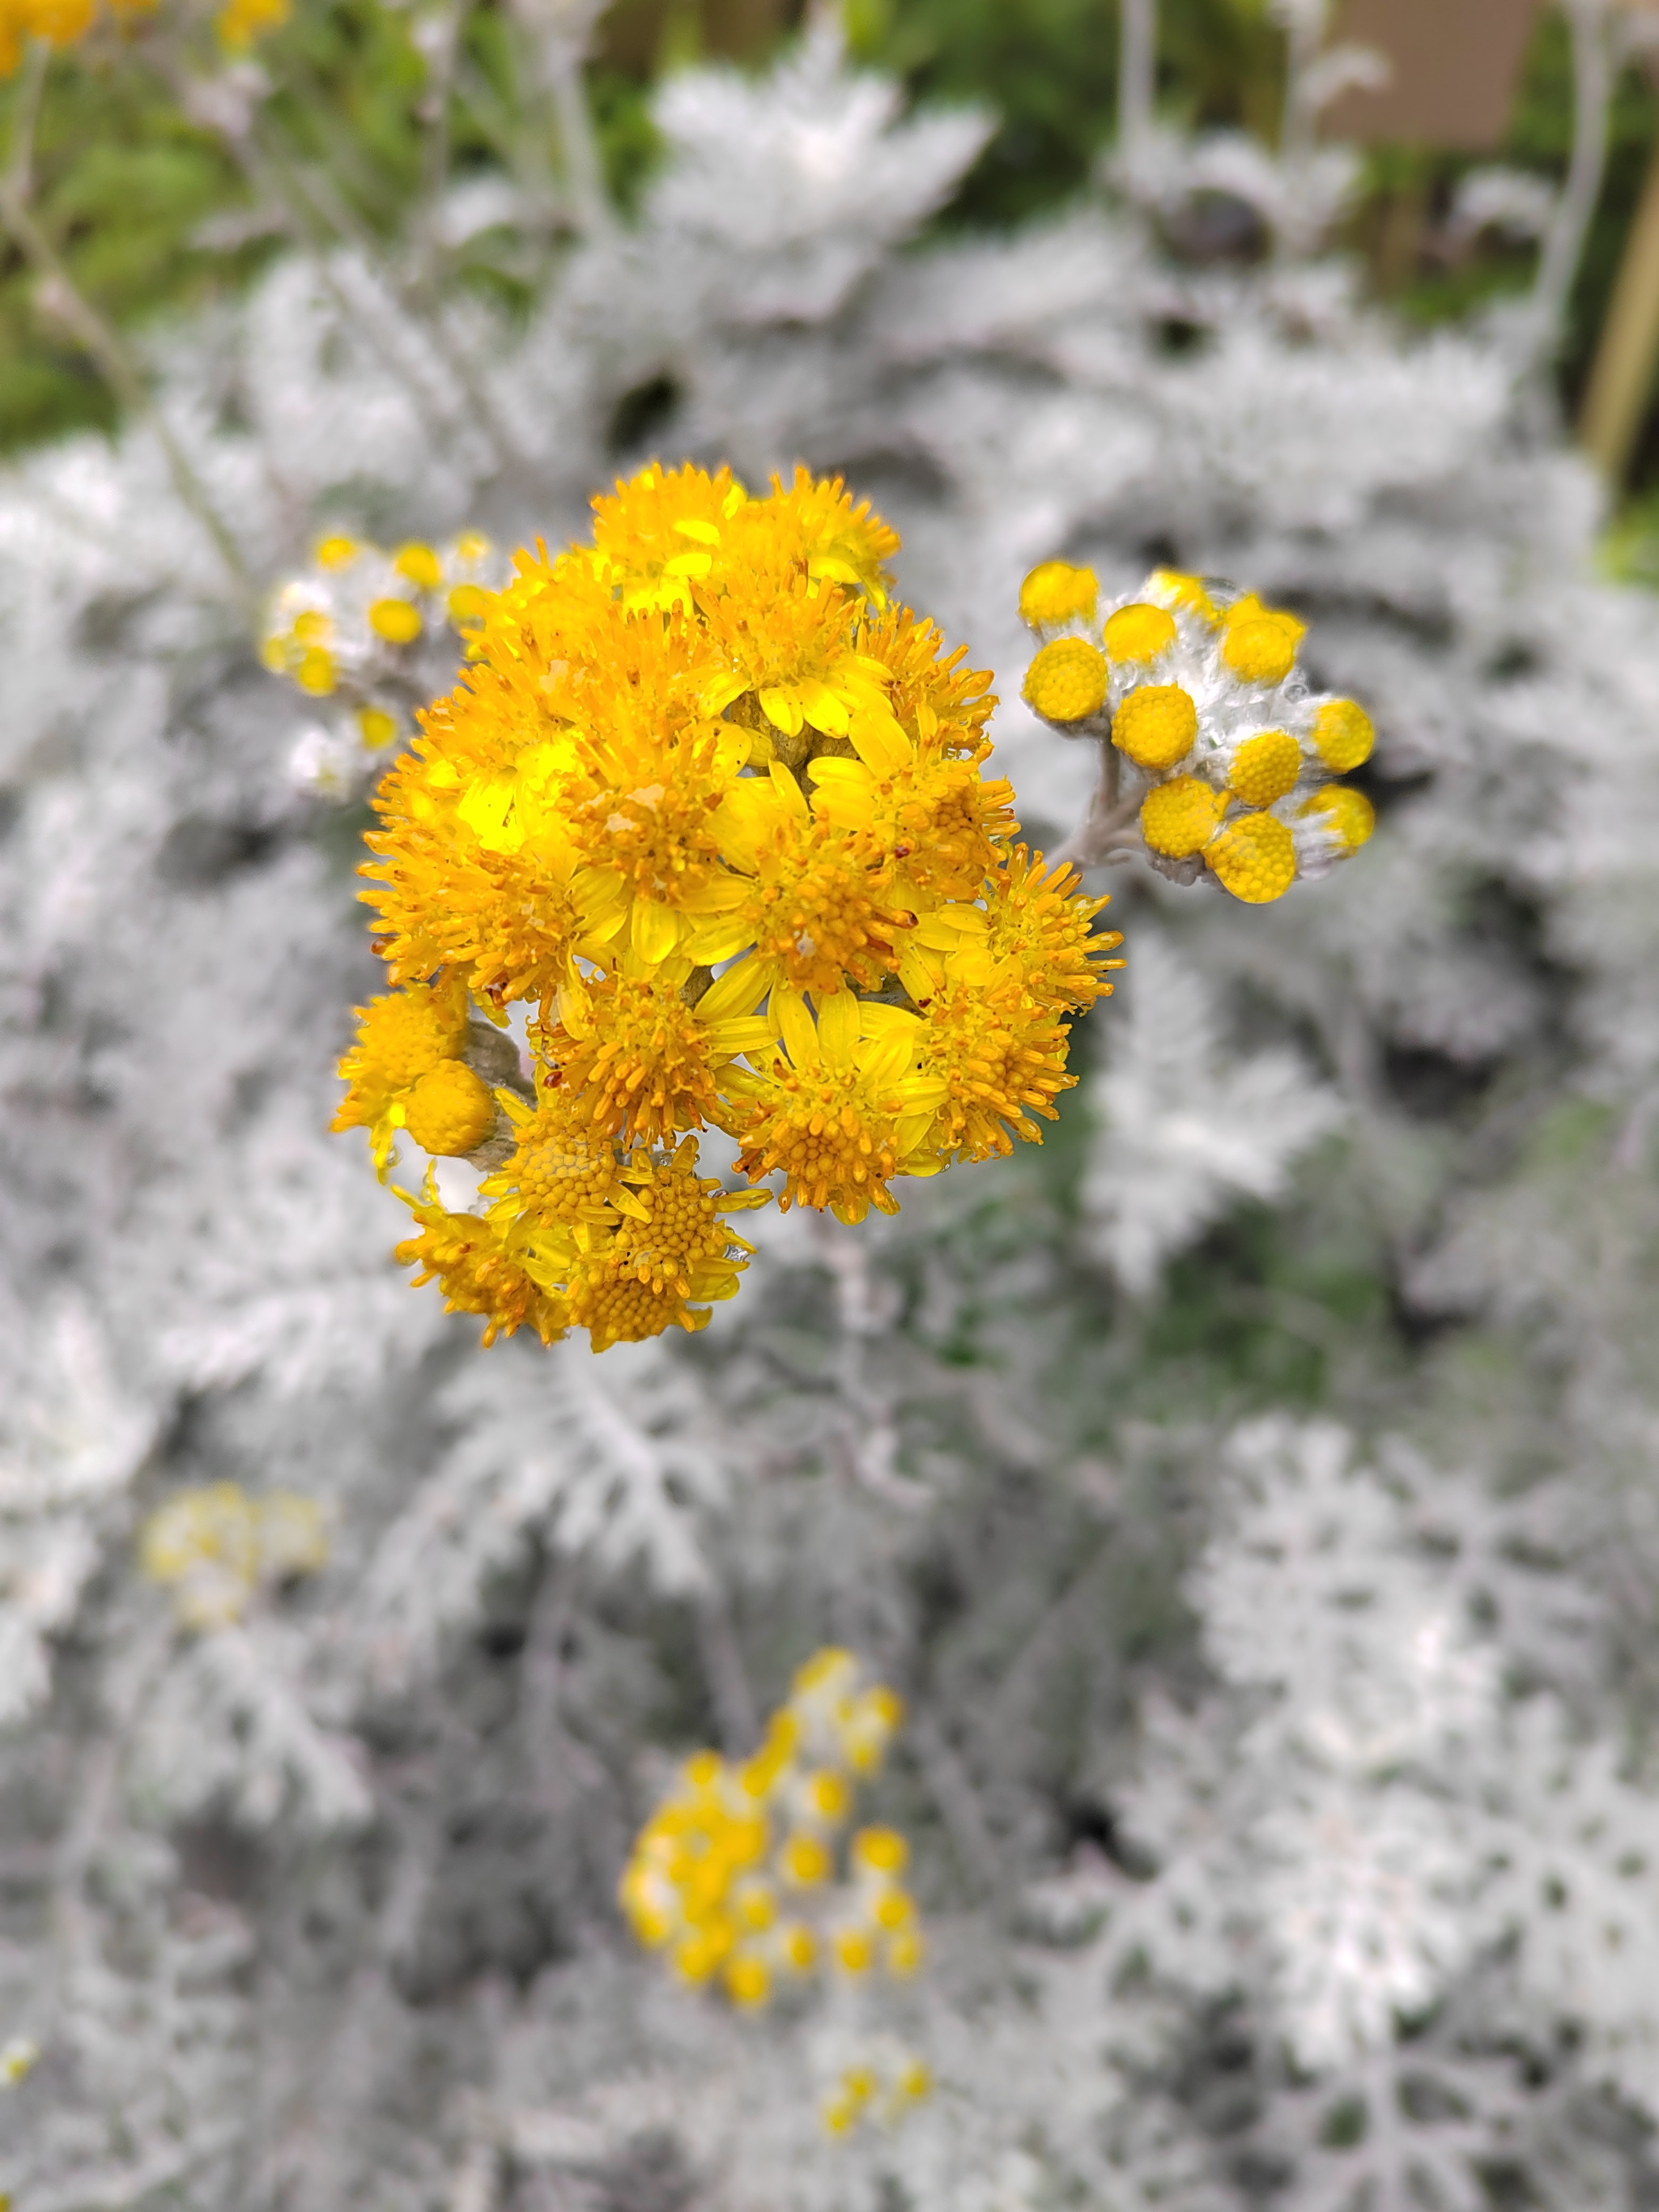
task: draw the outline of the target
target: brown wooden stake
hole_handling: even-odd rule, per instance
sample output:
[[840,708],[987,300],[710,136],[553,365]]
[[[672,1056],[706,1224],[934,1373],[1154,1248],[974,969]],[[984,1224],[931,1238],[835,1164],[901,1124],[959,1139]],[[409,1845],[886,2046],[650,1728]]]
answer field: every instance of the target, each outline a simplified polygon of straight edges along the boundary
[[1580,434],[1583,444],[1611,483],[1621,481],[1642,425],[1659,356],[1659,146],[1655,145],[1643,193],[1626,246],[1610,307],[1601,335],[1582,410]]

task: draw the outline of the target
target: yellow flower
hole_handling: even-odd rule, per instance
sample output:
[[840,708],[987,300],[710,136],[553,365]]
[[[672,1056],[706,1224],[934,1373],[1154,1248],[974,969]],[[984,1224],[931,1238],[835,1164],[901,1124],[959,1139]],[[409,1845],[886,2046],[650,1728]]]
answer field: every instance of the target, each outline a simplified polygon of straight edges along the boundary
[[1245,740],[1232,756],[1228,775],[1229,788],[1250,807],[1267,807],[1293,788],[1300,775],[1302,766],[1301,750],[1294,738],[1283,730],[1265,731]]
[[1057,560],[1042,563],[1025,576],[1019,594],[1019,613],[1027,624],[1036,629],[1063,624],[1076,620],[1091,622],[1097,607],[1098,586],[1092,571]]
[[1284,895],[1296,878],[1296,859],[1293,836],[1288,827],[1270,813],[1252,811],[1235,817],[1225,823],[1205,849],[1205,860],[1227,892],[1247,903],[1267,903]]
[[867,1827],[858,1832],[852,1839],[851,1850],[854,1862],[885,1875],[902,1873],[908,1859],[908,1847],[904,1838],[897,1831],[884,1827]]
[[1139,817],[1142,835],[1150,850],[1177,860],[1200,851],[1214,832],[1225,806],[1225,797],[1197,776],[1179,775],[1169,781],[1152,787],[1142,802]]
[[1364,793],[1350,787],[1328,784],[1316,793],[1297,810],[1304,818],[1316,821],[1345,854],[1357,850],[1367,842],[1374,830],[1376,820],[1375,809]]
[[376,635],[390,643],[401,645],[412,642],[421,634],[422,620],[419,609],[404,598],[384,597],[372,602],[368,612],[368,624]]
[[1112,743],[1140,767],[1158,773],[1175,768],[1190,752],[1198,732],[1197,710],[1192,696],[1178,684],[1139,686],[1128,693],[1112,720]]
[[[398,1126],[451,1152],[476,1152],[504,1103],[515,1149],[481,1191],[488,1224],[473,1232],[430,1208],[406,1248],[465,1309],[486,1314],[493,1285],[513,1325],[587,1326],[596,1347],[707,1318],[693,1303],[731,1295],[748,1249],[718,1219],[735,1201],[697,1178],[682,1142],[711,1124],[738,1138],[750,1182],[781,1175],[782,1203],[834,1208],[847,1221],[894,1205],[890,1181],[1005,1147],[1066,1085],[1064,1021],[1102,991],[1087,927],[1097,908],[1060,878],[1034,890],[1006,781],[985,775],[989,683],[914,613],[889,604],[885,563],[898,541],[842,484],[797,475],[757,499],[724,471],[647,469],[595,501],[592,544],[519,556],[514,574],[477,606],[466,669],[380,784],[365,896],[378,915],[377,949],[409,998],[440,986],[499,1018],[526,1000],[534,1111],[486,1097],[454,1039],[391,1069],[360,1047],[342,1124],[368,1123],[383,1173]],[[307,652],[334,655],[347,690],[379,665],[372,641],[406,630],[445,586],[475,580],[487,547],[357,549],[280,594],[268,652],[288,673]],[[967,1041],[997,1066],[948,1114],[957,1051]],[[990,1028],[969,1038],[976,991]]]
[[216,16],[216,28],[221,43],[232,52],[242,52],[255,42],[281,28],[291,15],[291,0],[227,0]]
[[1374,729],[1369,716],[1355,701],[1340,698],[1324,701],[1316,710],[1312,732],[1315,746],[1326,766],[1338,774],[1347,774],[1368,759],[1374,744]]
[[448,1311],[480,1316],[485,1322],[483,1340],[486,1347],[500,1335],[513,1335],[520,1326],[532,1327],[544,1345],[556,1341],[566,1332],[567,1315],[562,1300],[547,1291],[527,1271],[521,1256],[509,1248],[509,1240],[495,1223],[469,1214],[451,1213],[439,1201],[430,1180],[420,1198],[401,1192],[419,1224],[417,1234],[397,1246],[394,1255],[400,1264],[416,1267],[416,1286],[436,1279]]
[[1048,721],[1062,724],[1079,722],[1098,714],[1105,701],[1108,678],[1107,663],[1099,650],[1084,640],[1064,636],[1043,646],[1029,667],[1022,694],[1036,714]]
[[769,1055],[770,1068],[744,1077],[740,1094],[751,1103],[732,1123],[742,1146],[738,1164],[754,1181],[779,1170],[787,1176],[780,1207],[796,1203],[831,1210],[849,1224],[862,1219],[872,1205],[888,1213],[898,1209],[886,1186],[896,1175],[934,1173],[942,1162],[921,1150],[935,1112],[947,1094],[939,1079],[916,1073],[925,1026],[916,1015],[839,993],[822,1001],[815,1025],[804,998],[780,984],[770,994],[781,1048]]
[[1135,603],[1119,609],[1108,618],[1103,631],[1104,647],[1109,659],[1118,664],[1148,665],[1176,641],[1176,623],[1168,611],[1147,603]]
[[175,1613],[182,1626],[201,1632],[223,1627],[242,1619],[257,1592],[320,1570],[327,1562],[329,1549],[323,1510],[314,1500],[282,1492],[263,1499],[251,1498],[233,1484],[226,1482],[178,1492],[150,1515],[139,1534],[140,1569],[151,1579],[173,1588]]

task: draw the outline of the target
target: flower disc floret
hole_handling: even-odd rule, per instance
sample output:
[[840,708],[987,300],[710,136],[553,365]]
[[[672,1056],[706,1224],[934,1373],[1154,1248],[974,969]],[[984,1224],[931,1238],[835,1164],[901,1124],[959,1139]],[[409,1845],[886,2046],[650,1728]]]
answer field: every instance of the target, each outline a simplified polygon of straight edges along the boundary
[[1112,720],[1112,743],[1140,767],[1159,774],[1175,768],[1191,750],[1198,732],[1198,713],[1191,694],[1177,684],[1138,686],[1128,693]]
[[1253,684],[1276,684],[1283,681],[1295,664],[1297,648],[1307,626],[1286,611],[1267,608],[1253,595],[1246,595],[1226,611],[1220,655],[1229,670],[1243,682]]
[[1098,649],[1081,638],[1061,637],[1043,647],[1029,666],[1022,694],[1036,713],[1048,721],[1066,725],[1084,720],[1098,713],[1105,702],[1108,680],[1107,663]]

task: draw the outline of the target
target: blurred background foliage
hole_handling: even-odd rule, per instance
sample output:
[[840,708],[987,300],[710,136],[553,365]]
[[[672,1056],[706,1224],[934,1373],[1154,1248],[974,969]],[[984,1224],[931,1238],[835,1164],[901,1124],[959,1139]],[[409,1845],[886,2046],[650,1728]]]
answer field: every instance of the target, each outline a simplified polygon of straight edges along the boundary
[[[162,318],[246,280],[280,242],[216,141],[185,121],[168,94],[110,49],[56,61],[40,133],[38,212],[80,283],[114,319],[129,325]],[[897,72],[921,101],[987,103],[1000,125],[941,222],[952,226],[1012,227],[1085,189],[1111,135],[1115,99],[1116,0],[848,0],[847,18],[859,54]],[[330,175],[356,221],[384,234],[395,231],[420,185],[424,73],[412,11],[370,0],[336,0],[328,9],[303,8],[266,55],[280,92],[267,125],[296,172]],[[1364,260],[1371,289],[1422,325],[1445,319],[1528,279],[1534,252],[1491,239],[1474,251],[1455,247],[1446,217],[1468,155],[1375,149],[1347,242]],[[588,75],[610,183],[625,207],[636,196],[653,160],[648,93],[663,71],[713,55],[755,64],[796,27],[797,0],[617,0],[602,21]],[[1282,95],[1283,42],[1263,0],[1164,0],[1160,26],[1160,99],[1167,114],[1191,126],[1237,126],[1271,137]],[[110,421],[108,396],[73,342],[40,311],[31,276],[11,253],[0,264],[0,450]],[[1569,410],[1578,398],[1655,136],[1655,92],[1635,66],[1619,84],[1605,188],[1580,276],[1559,377]],[[467,16],[453,125],[454,164],[463,173],[505,158],[515,25],[502,0],[483,0]],[[1564,19],[1548,9],[1539,17],[1502,161],[1553,179],[1565,173],[1571,133],[1571,72]],[[1621,573],[1659,575],[1659,414],[1651,409],[1610,557]],[[0,88],[0,114],[8,124],[16,83]]]

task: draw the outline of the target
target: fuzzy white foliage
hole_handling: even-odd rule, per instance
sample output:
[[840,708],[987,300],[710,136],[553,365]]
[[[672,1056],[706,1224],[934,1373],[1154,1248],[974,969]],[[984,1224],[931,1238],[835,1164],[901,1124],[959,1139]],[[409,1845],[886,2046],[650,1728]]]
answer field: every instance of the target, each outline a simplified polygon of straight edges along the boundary
[[1084,1184],[1083,1206],[1092,1245],[1133,1292],[1150,1291],[1166,1258],[1186,1247],[1242,1198],[1273,1199],[1283,1189],[1291,1163],[1343,1120],[1341,1103],[1291,1052],[1270,1049],[1236,1058],[1224,1052],[1214,994],[1201,972],[1163,938],[1147,930],[1136,935],[1133,968],[1112,1031],[1107,1066],[1090,1085],[1090,1105],[1099,1127]]

